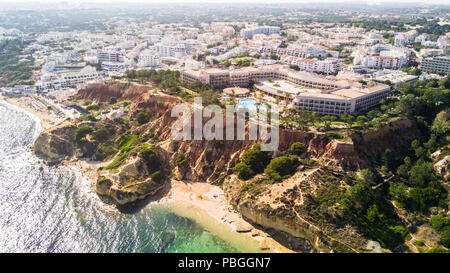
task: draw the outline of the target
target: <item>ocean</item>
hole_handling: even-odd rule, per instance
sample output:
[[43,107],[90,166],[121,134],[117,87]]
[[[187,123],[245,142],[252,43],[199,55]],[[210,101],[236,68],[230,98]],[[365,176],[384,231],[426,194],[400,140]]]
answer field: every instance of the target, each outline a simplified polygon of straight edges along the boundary
[[210,252],[241,252],[241,250],[203,228],[191,220],[177,215],[164,205],[148,205],[137,213],[129,214],[120,213],[114,208],[103,203],[91,189],[89,183],[76,168],[64,166],[49,167],[31,153],[34,141],[42,130],[39,120],[32,115],[16,107],[0,101],[0,252],[122,252],[157,253]]

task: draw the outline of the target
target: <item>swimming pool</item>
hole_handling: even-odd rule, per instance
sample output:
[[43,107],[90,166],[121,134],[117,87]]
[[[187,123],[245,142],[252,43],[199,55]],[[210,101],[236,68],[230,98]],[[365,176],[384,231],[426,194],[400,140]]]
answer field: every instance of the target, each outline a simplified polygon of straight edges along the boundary
[[258,105],[253,101],[255,100],[249,99],[241,99],[237,105],[238,108],[241,107],[249,109],[252,109],[258,107],[260,109],[267,109],[267,106],[263,104],[258,104]]

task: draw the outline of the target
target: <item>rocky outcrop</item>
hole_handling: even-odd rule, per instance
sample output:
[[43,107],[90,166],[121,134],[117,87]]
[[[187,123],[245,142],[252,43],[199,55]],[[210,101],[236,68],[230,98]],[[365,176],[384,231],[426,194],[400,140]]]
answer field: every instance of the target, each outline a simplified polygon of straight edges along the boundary
[[450,179],[450,155],[447,155],[442,159],[438,161],[438,162],[434,164],[434,168],[436,172],[443,176],[446,181],[449,181]]
[[76,126],[68,122],[65,122],[60,125],[56,127],[48,129],[40,134],[36,140],[34,146],[34,151],[37,156],[41,158],[50,163],[57,163],[65,159],[71,158],[74,154],[73,136],[77,128]]
[[160,168],[157,172],[149,169],[149,163],[144,159],[138,155],[129,157],[124,165],[112,171],[108,170],[101,170],[96,185],[96,192],[100,195],[111,197],[117,205],[123,205],[147,198],[151,196],[155,196],[166,184],[168,180],[167,173],[167,155],[164,155],[165,151],[160,148],[156,147],[153,150],[157,151]]
[[304,222],[300,222],[293,218],[278,215],[276,211],[271,209],[252,205],[250,202],[246,202],[239,204],[238,209],[241,214],[250,221],[266,228],[284,232],[291,236],[291,241],[296,242],[296,249],[289,247],[295,251],[304,253],[313,252],[330,252],[331,250],[329,244],[318,236],[318,231],[313,229],[311,226]]

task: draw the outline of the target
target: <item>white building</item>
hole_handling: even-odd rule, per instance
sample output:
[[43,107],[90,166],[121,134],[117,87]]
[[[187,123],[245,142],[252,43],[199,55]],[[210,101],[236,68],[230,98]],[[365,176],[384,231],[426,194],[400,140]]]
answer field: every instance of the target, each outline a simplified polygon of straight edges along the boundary
[[99,51],[97,54],[98,61],[101,62],[124,62],[124,56],[122,53],[114,51]]
[[252,38],[253,35],[258,34],[264,34],[268,35],[273,34],[279,34],[280,32],[280,27],[274,26],[262,26],[258,27],[248,28],[241,29],[240,34],[241,37],[246,38]]
[[378,71],[374,74],[372,79],[376,82],[384,83],[388,81],[396,88],[400,87],[402,85],[409,83],[413,85],[418,80],[418,76],[410,75],[407,73],[402,71],[396,70],[389,70],[385,69],[385,70]]
[[443,35],[439,37],[437,41],[437,46],[441,49],[445,50],[447,47],[448,39],[446,35]]
[[285,55],[281,57],[281,61],[288,64],[294,64],[298,66],[302,71],[315,72],[319,73],[334,74],[340,72],[344,67],[343,60],[334,58],[328,58],[324,60],[310,59],[295,57]]
[[161,65],[161,60],[159,55],[149,50],[145,50],[141,52],[138,58],[138,66],[141,67],[156,67]]
[[205,67],[205,63],[200,61],[196,61],[192,59],[186,59],[185,62],[185,69],[188,70],[197,70]]

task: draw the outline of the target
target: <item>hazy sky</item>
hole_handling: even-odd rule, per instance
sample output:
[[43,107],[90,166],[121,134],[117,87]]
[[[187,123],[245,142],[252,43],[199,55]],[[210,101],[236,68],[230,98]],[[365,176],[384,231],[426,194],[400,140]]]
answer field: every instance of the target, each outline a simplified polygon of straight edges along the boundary
[[131,3],[135,4],[152,3],[228,3],[253,3],[257,4],[292,3],[326,3],[341,2],[339,3],[352,2],[365,3],[373,5],[388,3],[394,4],[397,3],[412,3],[435,4],[443,4],[450,5],[450,0],[0,0],[0,11],[2,8],[2,3],[6,9],[7,6],[22,6],[27,3],[29,3],[30,7],[41,4],[45,6],[52,3],[59,3],[63,2],[71,4],[84,3]]
[[[18,3],[31,2],[69,2],[67,3],[76,2],[86,2],[90,3],[99,2],[103,3],[106,2],[122,2],[145,3],[160,3],[162,2],[167,3],[171,2],[176,3],[184,2],[207,3],[209,2],[214,3],[222,3],[220,2],[228,3],[233,2],[256,3],[266,3],[287,2],[291,3],[314,2],[323,2],[328,3],[335,2],[357,2],[355,0],[282,0],[278,1],[270,0],[230,0],[226,1],[222,0],[0,0],[0,2]],[[416,3],[443,4],[450,4],[449,0],[389,0],[362,0],[358,1],[359,2],[374,3],[372,4],[387,2],[391,3],[398,2],[405,3],[412,2]]]

